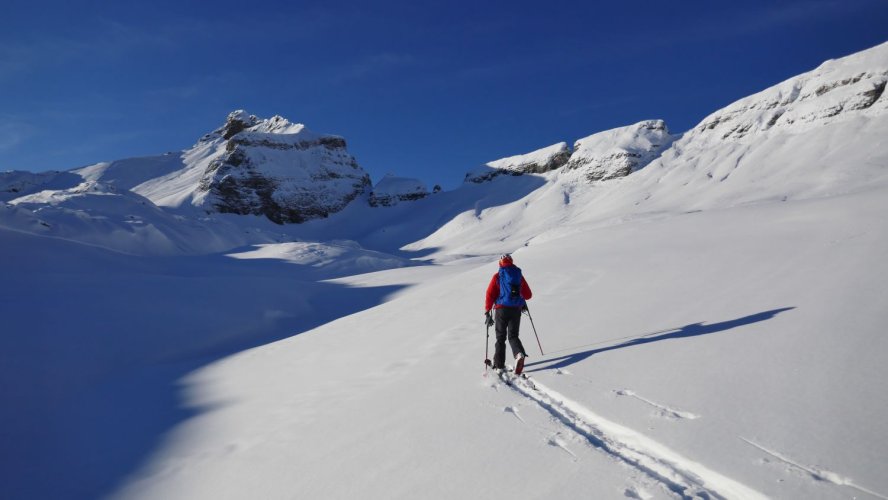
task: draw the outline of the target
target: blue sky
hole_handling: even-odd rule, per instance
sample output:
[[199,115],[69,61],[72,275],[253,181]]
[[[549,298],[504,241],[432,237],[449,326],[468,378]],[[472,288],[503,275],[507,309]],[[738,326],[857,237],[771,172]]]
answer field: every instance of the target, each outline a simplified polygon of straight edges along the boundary
[[183,2],[53,2],[6,0],[0,22],[0,170],[61,170],[107,160],[182,150],[222,123],[229,111],[242,108],[263,118],[278,114],[320,132],[344,135],[354,156],[376,181],[387,171],[454,188],[468,169],[485,162],[651,118],[663,118],[674,133],[686,130],[717,109],[826,61],[888,41],[888,0],[550,2],[432,2],[410,1],[382,2]]

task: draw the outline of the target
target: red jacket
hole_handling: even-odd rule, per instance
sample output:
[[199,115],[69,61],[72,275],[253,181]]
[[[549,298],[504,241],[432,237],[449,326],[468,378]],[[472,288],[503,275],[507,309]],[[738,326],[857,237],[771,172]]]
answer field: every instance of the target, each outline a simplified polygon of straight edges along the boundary
[[[495,273],[492,278],[487,288],[485,299],[485,311],[495,308],[498,309],[506,306],[495,304],[500,292],[499,281],[499,273]],[[522,277],[520,292],[521,297],[525,300],[528,300],[532,298],[532,292],[523,276]]]

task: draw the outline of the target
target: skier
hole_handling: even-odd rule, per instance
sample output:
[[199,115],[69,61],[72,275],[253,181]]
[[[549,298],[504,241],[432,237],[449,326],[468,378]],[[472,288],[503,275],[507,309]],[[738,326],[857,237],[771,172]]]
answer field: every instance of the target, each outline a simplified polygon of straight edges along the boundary
[[[532,292],[522,274],[521,269],[514,265],[511,255],[505,254],[500,257],[498,271],[491,279],[486,292],[485,303],[485,322],[488,327],[495,325],[496,336],[495,351],[492,365],[494,369],[503,370],[505,361],[505,342],[508,338],[513,355],[516,361],[515,373],[520,375],[523,370],[526,354],[519,336],[521,313],[526,307],[526,301],[532,298]],[[495,320],[491,313],[491,309],[495,309]]]

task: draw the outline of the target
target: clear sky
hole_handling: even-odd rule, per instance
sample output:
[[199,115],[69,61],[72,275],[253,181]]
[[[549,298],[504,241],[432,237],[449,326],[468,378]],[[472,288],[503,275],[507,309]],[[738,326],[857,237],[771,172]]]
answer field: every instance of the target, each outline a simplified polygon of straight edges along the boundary
[[376,181],[388,171],[453,188],[471,167],[490,161],[650,118],[663,118],[673,132],[687,131],[712,111],[822,63],[888,41],[888,0],[698,1],[441,1],[339,2],[261,1],[76,1],[4,0],[0,13],[0,170],[62,170],[102,161],[185,149],[223,122],[229,111],[242,108],[263,118],[278,114],[320,132],[345,136],[351,152]]

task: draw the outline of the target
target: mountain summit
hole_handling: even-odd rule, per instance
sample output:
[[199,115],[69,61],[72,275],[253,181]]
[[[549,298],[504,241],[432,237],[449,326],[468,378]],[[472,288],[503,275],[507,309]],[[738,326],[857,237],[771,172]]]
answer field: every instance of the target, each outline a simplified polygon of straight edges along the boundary
[[[210,206],[222,213],[263,215],[278,224],[300,222],[326,216],[341,209],[370,186],[370,178],[347,151],[345,140],[339,136],[316,134],[301,124],[294,124],[279,115],[268,119],[261,119],[240,110],[230,114],[225,125],[208,138],[208,146],[215,151],[225,149],[213,158],[204,170],[196,189],[193,201],[195,205]],[[202,141],[195,148],[205,147]]]
[[[586,136],[569,144],[562,142],[527,153],[491,161],[469,172],[461,188],[432,197],[422,181],[391,175],[372,187],[369,177],[348,152],[343,137],[316,133],[283,117],[260,118],[243,110],[232,111],[221,125],[198,140],[191,148],[177,153],[105,162],[66,172],[0,174],[0,200],[9,204],[3,225],[138,253],[221,251],[238,245],[328,235],[315,224],[310,228],[280,227],[338,215],[326,225],[338,238],[391,248],[458,248],[467,255],[479,251],[476,242],[486,237],[491,216],[484,209],[503,202],[510,210],[498,215],[500,226],[514,228],[488,249],[493,253],[520,245],[553,227],[535,206],[558,207],[561,224],[575,217],[601,220],[654,211],[701,210],[774,200],[806,199],[865,189],[884,176],[873,150],[880,138],[888,104],[885,88],[888,78],[888,42],[845,58],[837,59],[717,110],[688,132],[673,134],[662,120],[648,120]],[[525,203],[509,204],[535,192]],[[462,244],[472,232],[472,245]]]
[[343,137],[314,133],[300,123],[293,123],[280,116],[263,119],[240,110],[230,113],[222,126],[204,136],[191,148],[178,155],[171,154],[101,163],[74,171],[88,180],[114,184],[119,188],[129,189],[162,207],[186,211],[191,206],[207,213],[226,213],[264,216],[278,224],[303,222],[312,219],[325,217],[340,210],[370,187],[370,178],[347,151]]

